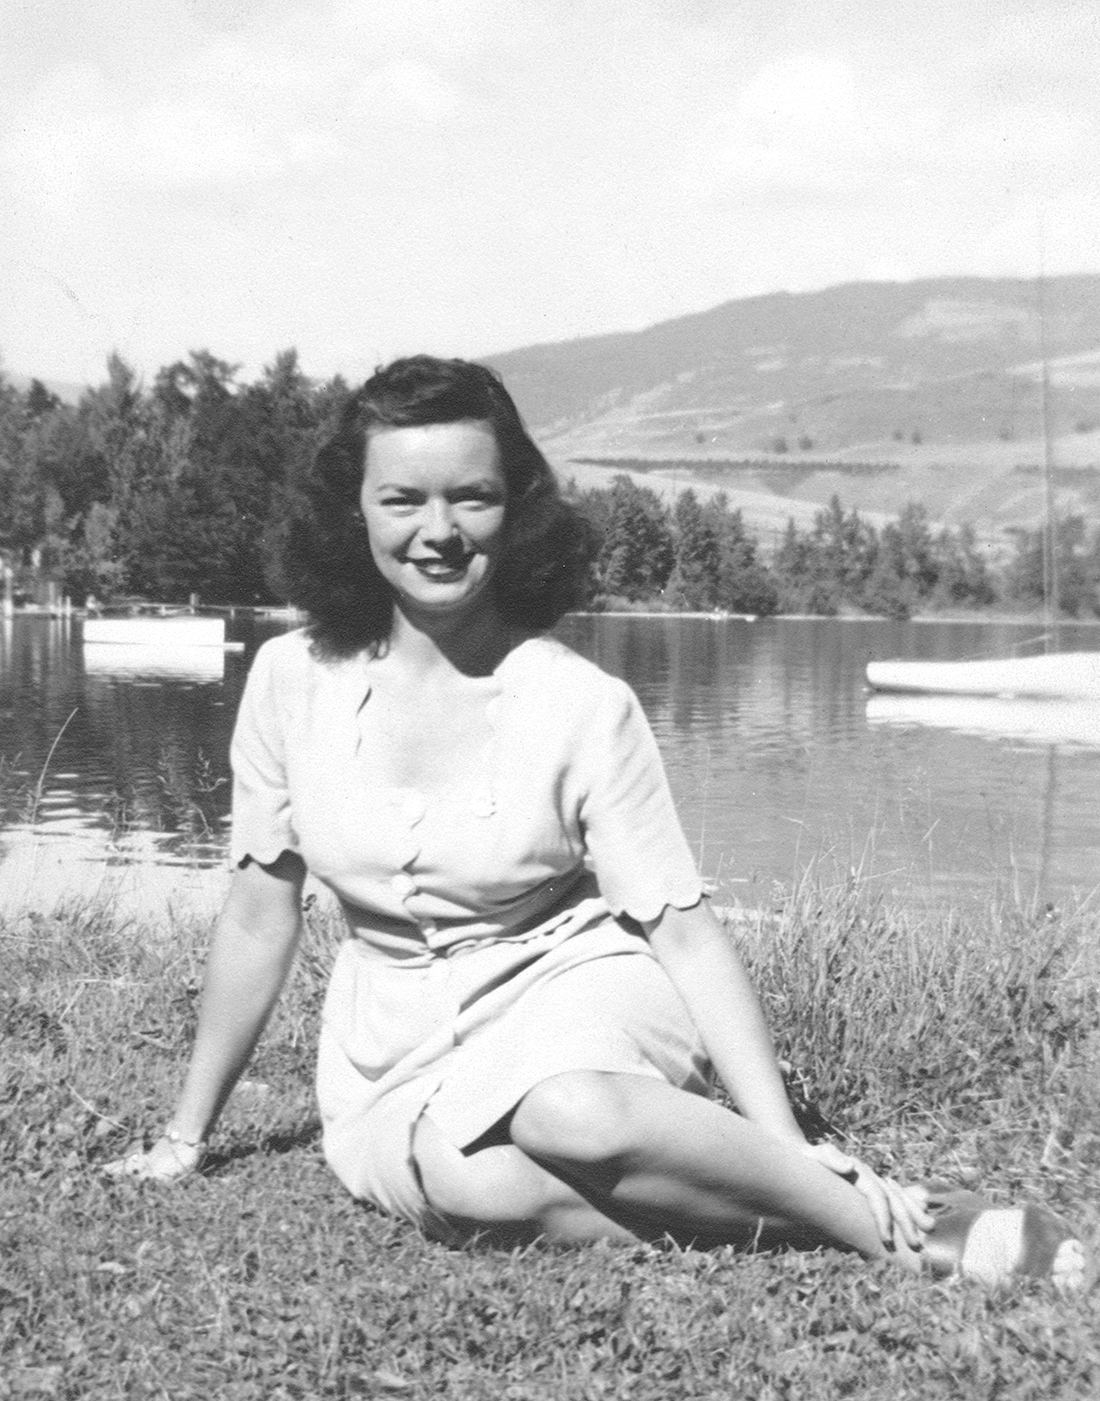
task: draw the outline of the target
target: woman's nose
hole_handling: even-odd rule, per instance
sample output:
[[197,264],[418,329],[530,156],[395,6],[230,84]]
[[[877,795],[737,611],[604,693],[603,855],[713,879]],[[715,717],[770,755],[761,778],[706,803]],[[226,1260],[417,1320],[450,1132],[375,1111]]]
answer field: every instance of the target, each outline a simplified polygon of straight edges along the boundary
[[421,532],[423,538],[431,543],[447,541],[456,534],[456,523],[450,504],[444,501],[429,501],[426,505]]

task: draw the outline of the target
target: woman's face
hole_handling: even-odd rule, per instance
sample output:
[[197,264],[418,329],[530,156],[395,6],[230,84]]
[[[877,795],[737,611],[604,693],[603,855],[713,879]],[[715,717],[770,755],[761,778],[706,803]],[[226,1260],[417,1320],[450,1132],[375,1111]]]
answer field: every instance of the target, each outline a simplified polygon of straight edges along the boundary
[[360,500],[374,562],[402,606],[416,613],[450,613],[482,600],[501,546],[505,511],[506,485],[493,428],[485,421],[464,420],[458,422],[372,431],[368,436]]

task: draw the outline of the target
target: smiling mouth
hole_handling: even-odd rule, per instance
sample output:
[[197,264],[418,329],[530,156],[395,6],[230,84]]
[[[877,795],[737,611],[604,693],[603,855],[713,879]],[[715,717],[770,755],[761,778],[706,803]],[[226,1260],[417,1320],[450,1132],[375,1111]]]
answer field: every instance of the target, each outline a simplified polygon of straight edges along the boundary
[[456,559],[447,559],[431,557],[407,557],[407,562],[428,578],[444,580],[459,577],[465,573],[474,555],[466,554]]

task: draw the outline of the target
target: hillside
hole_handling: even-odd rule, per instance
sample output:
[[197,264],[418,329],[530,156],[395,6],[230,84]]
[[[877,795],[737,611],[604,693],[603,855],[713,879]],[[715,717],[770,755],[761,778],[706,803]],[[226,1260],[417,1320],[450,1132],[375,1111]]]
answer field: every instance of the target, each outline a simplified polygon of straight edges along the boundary
[[587,486],[624,467],[666,493],[690,483],[707,492],[723,488],[760,530],[780,529],[790,514],[805,522],[833,493],[872,516],[893,517],[909,500],[921,500],[934,518],[955,525],[969,520],[992,542],[1014,525],[1034,525],[1043,507],[1043,343],[1049,372],[1048,416],[1058,476],[1059,508],[1100,522],[1100,274],[1046,279],[1042,318],[1036,281],[968,278],[846,285],[806,294],[779,293],[736,301],[639,331],[528,348],[491,356],[557,468]]

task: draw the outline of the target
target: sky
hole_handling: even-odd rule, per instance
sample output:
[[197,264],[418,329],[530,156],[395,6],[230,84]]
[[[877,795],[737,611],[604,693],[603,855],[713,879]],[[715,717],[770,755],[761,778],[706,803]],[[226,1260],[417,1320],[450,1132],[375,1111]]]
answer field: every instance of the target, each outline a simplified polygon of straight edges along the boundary
[[963,274],[1029,276],[1100,269],[1100,9],[1091,0],[401,0],[0,0],[0,365],[8,373],[79,383],[102,381],[107,354],[117,351],[144,377],[202,347],[255,378],[279,351],[295,346],[307,375],[361,379],[378,363],[414,351],[475,357],[533,344],[638,328],[745,296],[852,282]]

